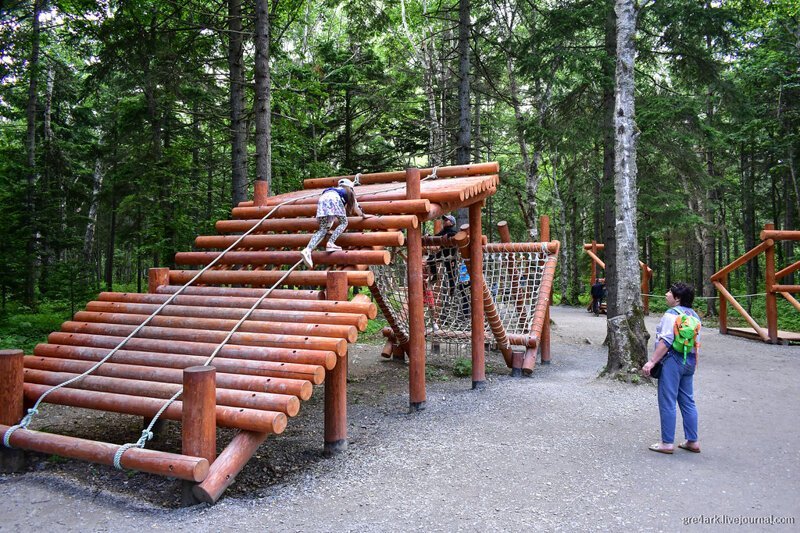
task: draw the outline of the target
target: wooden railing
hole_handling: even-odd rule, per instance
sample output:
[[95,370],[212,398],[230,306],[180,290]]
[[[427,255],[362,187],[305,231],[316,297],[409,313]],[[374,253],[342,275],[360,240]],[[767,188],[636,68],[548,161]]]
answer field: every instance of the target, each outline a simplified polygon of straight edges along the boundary
[[[721,334],[728,334],[727,304],[731,305],[755,331],[759,338],[765,342],[774,343],[779,343],[777,300],[777,295],[784,297],[796,310],[800,311],[800,302],[790,294],[800,292],[800,285],[779,285],[777,281],[800,269],[800,260],[776,272],[775,267],[775,246],[777,241],[788,240],[795,241],[800,240],[800,231],[794,230],[775,230],[773,224],[766,224],[760,235],[762,242],[711,276],[710,279],[721,296],[719,304],[719,330]],[[757,258],[763,252],[765,256],[765,276],[766,310],[767,327],[763,328],[757,322],[741,305],[728,290],[728,277],[731,272],[749,261]]]

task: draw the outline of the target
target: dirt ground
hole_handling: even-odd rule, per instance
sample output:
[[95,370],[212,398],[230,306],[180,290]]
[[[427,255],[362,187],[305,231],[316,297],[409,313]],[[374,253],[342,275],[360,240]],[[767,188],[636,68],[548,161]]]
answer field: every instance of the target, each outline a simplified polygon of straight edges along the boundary
[[[797,531],[800,515],[800,426],[796,421],[800,402],[800,348],[768,345],[705,331],[695,388],[700,418],[701,455],[678,450],[672,457],[650,452],[645,448],[660,438],[655,386],[648,384],[635,386],[596,378],[605,361],[605,320],[575,308],[553,308],[553,364],[537,368],[532,378],[510,378],[498,355],[491,355],[486,389],[470,391],[471,379],[452,376],[454,353],[429,356],[428,409],[415,415],[407,412],[407,368],[380,358],[378,346],[357,345],[351,353],[349,396],[349,450],[332,459],[322,458],[322,389],[318,390],[282,435],[269,439],[216,506],[179,507],[179,484],[173,480],[41,455],[32,455],[28,473],[0,476],[1,531],[138,531],[143,529],[189,531],[267,530],[272,531],[564,531],[626,528],[645,531],[699,530]],[[35,429],[90,437],[100,432],[108,442],[132,442],[141,429],[141,419],[47,406]],[[179,451],[179,427],[169,422],[151,448]],[[658,317],[648,318],[648,328],[653,334]],[[683,437],[679,419],[676,439]]]

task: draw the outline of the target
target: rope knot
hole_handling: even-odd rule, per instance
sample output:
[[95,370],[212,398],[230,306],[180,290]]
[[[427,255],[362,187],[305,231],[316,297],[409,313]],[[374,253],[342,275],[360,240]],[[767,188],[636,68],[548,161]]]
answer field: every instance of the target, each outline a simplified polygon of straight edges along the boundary
[[354,181],[353,182],[355,186],[359,186],[361,185],[360,178],[362,177],[362,173],[358,172],[354,177]]

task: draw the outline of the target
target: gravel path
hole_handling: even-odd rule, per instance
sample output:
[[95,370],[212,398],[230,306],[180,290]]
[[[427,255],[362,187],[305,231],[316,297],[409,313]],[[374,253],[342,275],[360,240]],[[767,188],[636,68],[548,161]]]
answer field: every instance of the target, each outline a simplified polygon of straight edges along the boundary
[[[412,415],[405,413],[406,369],[379,360],[376,347],[363,348],[353,360],[349,451],[333,459],[321,460],[313,450],[321,448],[321,405],[318,399],[306,421],[317,429],[292,435],[291,429],[263,447],[268,455],[271,446],[295,447],[308,457],[301,467],[278,477],[277,482],[225,497],[216,505],[172,510],[104,486],[99,487],[44,471],[0,477],[0,493],[4,506],[0,531],[34,531],[44,527],[68,531],[136,531],[141,530],[220,531],[252,529],[276,531],[546,531],[603,530],[622,527],[646,531],[674,531],[694,516],[717,521],[759,517],[793,518],[796,525],[691,525],[690,530],[795,531],[800,520],[800,425],[796,424],[799,403],[800,348],[767,345],[706,331],[695,386],[700,417],[701,455],[678,450],[672,457],[646,451],[647,445],[659,439],[655,386],[633,386],[596,378],[605,361],[605,320],[572,308],[554,308],[553,365],[537,368],[532,379],[513,379],[498,372],[483,391],[469,391],[469,378],[428,382],[428,410]],[[381,374],[378,394],[370,377]],[[658,317],[650,317],[647,326],[653,333]]]

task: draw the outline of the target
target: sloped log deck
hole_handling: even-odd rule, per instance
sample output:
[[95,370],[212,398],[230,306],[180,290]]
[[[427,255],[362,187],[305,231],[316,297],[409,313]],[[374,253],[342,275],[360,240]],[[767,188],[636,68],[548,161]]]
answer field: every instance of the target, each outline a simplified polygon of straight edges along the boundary
[[[347,445],[346,394],[347,348],[377,315],[377,306],[362,295],[349,299],[348,286],[371,286],[375,279],[367,266],[389,264],[392,249],[408,245],[410,263],[420,270],[421,224],[458,208],[473,206],[473,238],[480,242],[479,206],[499,185],[497,163],[466,166],[426,169],[363,175],[355,193],[368,218],[350,217],[348,229],[338,241],[342,252],[313,252],[314,269],[299,268],[300,252],[317,228],[316,203],[324,188],[337,185],[338,177],[305,180],[305,190],[268,198],[264,183],[256,182],[255,200],[233,208],[231,219],[216,222],[217,235],[196,237],[196,251],[177,253],[175,261],[189,269],[151,268],[147,294],[103,292],[26,357],[17,351],[0,359],[0,438],[10,431],[9,444],[13,449],[37,451],[111,465],[121,445],[35,431],[36,416],[30,428],[10,430],[23,417],[22,406],[44,396],[47,403],[151,417],[183,386],[184,392],[161,416],[183,422],[183,453],[167,453],[129,446],[120,457],[121,466],[185,480],[192,501],[216,502],[267,437],[281,433],[317,385],[326,382],[325,451],[335,452]],[[425,407],[424,328],[418,328],[407,342],[412,369],[409,385],[411,407]],[[214,456],[217,425],[239,430],[218,457]],[[117,347],[115,354],[88,376],[50,393],[49,389],[87,371]],[[268,289],[279,282],[291,267],[295,269],[237,326]],[[199,273],[195,269],[212,264],[191,287],[182,287]],[[482,356],[476,366],[474,382],[483,380]],[[484,290],[472,297],[476,304],[483,302]],[[236,330],[222,348],[218,348],[235,326]],[[5,457],[17,452],[1,446]],[[422,284],[409,279],[418,293]]]

